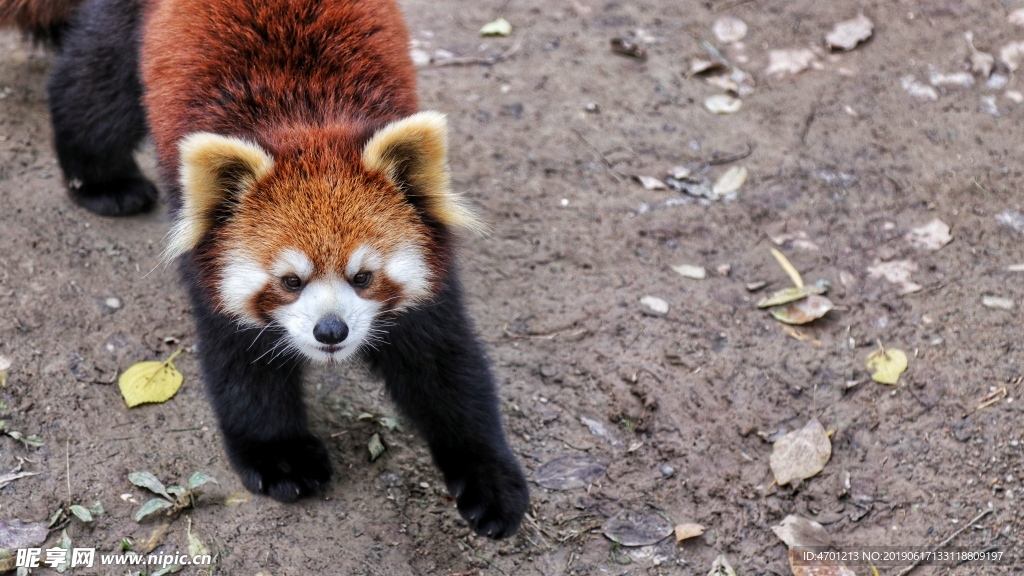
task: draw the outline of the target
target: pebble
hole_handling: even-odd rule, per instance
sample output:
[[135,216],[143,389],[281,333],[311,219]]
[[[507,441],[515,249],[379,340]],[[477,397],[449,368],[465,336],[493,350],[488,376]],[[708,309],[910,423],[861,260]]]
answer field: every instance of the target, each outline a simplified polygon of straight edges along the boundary
[[667,314],[669,310],[669,304],[664,299],[648,295],[641,298],[640,303],[644,308],[644,312],[656,316],[663,316]]
[[108,297],[104,302],[107,307],[113,310],[117,310],[122,307],[122,303],[120,299],[115,297]]
[[668,464],[663,464],[660,469],[660,472],[663,477],[668,478],[672,476],[675,472],[675,468]]

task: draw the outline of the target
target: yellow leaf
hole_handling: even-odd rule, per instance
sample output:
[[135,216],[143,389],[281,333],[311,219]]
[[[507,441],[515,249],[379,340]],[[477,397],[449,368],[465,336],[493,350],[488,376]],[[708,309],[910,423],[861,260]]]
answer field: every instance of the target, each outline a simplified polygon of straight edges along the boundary
[[183,376],[174,366],[172,362],[181,352],[180,350],[163,362],[153,361],[140,362],[128,368],[120,377],[118,381],[120,390],[129,408],[145,403],[162,403],[173,397],[180,388],[183,382]]
[[879,383],[891,385],[895,385],[898,383],[900,376],[908,367],[908,359],[906,354],[902,351],[898,349],[885,349],[880,346],[880,349],[868,355],[866,359],[866,367],[871,372],[871,376],[873,380]]
[[508,21],[503,18],[499,18],[486,24],[481,28],[480,33],[483,36],[499,36],[506,37],[512,35],[512,26]]

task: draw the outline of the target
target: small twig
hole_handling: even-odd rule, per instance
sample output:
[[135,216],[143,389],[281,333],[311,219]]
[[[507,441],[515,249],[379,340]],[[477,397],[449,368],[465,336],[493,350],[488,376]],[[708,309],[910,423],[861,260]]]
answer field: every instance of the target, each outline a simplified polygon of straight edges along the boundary
[[773,256],[784,270],[797,288],[804,288],[804,282],[800,274],[787,257],[775,248],[769,248]]
[[720,4],[709,6],[714,13],[719,13],[723,11],[731,9],[749,2],[754,0],[728,0]]
[[981,399],[978,406],[964,414],[962,418],[966,418],[972,414],[997,403],[1008,396],[1008,392],[1004,386],[988,394]]
[[[950,543],[955,538],[989,514],[993,512],[993,508],[989,508],[976,516],[963,526],[950,535],[931,549],[931,552],[934,552]],[[922,554],[922,558],[917,560],[909,566],[894,576],[904,576],[917,568],[924,558]]]
[[609,173],[616,182],[621,182],[620,178],[628,178],[628,176],[618,171],[610,160],[597,148],[586,139],[582,134],[575,130],[572,132],[588,147],[596,154],[599,156],[609,171]]
[[972,177],[971,181],[973,185],[977,188],[987,196],[992,196],[991,192],[990,192],[981,185],[976,177]]
[[711,159],[706,162],[710,165],[719,165],[731,163],[749,157],[754,150],[755,146],[748,142],[744,151],[732,154],[720,156],[713,154]]
[[66,440],[66,477],[68,497],[67,504],[70,507],[72,503],[72,497],[70,477],[70,467],[69,444],[70,440],[68,437]]
[[435,67],[477,65],[492,66],[508,58],[514,54],[521,48],[522,40],[520,39],[511,47],[497,56],[487,57],[453,57],[433,62],[429,65]]

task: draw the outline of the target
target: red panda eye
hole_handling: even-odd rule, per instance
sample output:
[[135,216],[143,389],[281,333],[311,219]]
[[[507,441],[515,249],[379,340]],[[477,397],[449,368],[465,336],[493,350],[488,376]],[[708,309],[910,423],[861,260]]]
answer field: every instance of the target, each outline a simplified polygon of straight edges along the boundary
[[352,280],[352,284],[357,287],[362,288],[366,287],[369,283],[371,278],[371,273],[366,271],[362,271],[353,276]]
[[290,291],[296,291],[302,287],[302,280],[296,276],[286,276],[282,278],[282,283],[285,288]]

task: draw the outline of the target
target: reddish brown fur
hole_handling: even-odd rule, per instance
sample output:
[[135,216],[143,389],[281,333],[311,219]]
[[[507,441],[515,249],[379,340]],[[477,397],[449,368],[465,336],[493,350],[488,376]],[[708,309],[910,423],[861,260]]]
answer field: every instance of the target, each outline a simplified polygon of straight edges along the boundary
[[[143,37],[141,66],[150,126],[164,167],[175,171],[167,175],[172,182],[176,179],[178,141],[188,134],[203,131],[246,138],[262,145],[277,159],[282,131],[290,129],[317,138],[308,127],[347,124],[373,129],[416,112],[415,72],[408,53],[408,36],[398,6],[390,0],[342,2],[322,2],[315,0],[152,0],[148,10]],[[358,150],[368,133],[346,143]]]
[[[408,54],[408,35],[397,5],[390,0],[338,2],[307,0],[153,0],[147,7],[141,63],[149,121],[166,180],[175,183],[179,166],[178,145],[183,137],[200,131],[239,137],[259,144],[276,160],[271,174],[250,191],[227,225],[215,228],[196,254],[209,268],[217,269],[227,251],[240,248],[266,266],[286,247],[304,251],[321,273],[342,270],[352,250],[367,243],[385,255],[404,242],[419,246],[437,276],[444,269],[446,257],[436,232],[429,230],[399,190],[382,174],[365,172],[360,161],[363,144],[378,128],[416,112],[415,72]],[[367,295],[381,300],[394,297],[395,285],[380,281]],[[260,304],[277,303],[281,297],[263,293]]]
[[84,0],[0,0],[0,26],[12,26],[27,30],[45,30],[64,23],[69,19],[74,10]]

